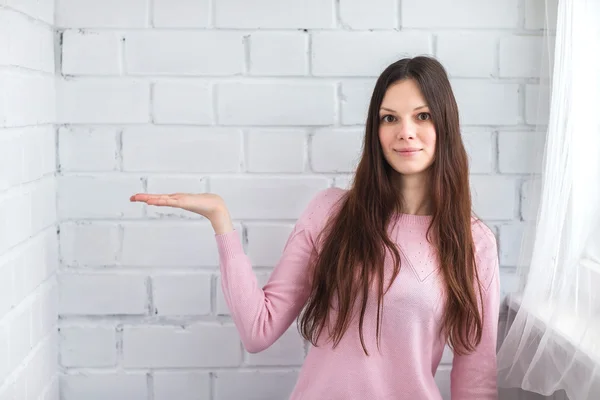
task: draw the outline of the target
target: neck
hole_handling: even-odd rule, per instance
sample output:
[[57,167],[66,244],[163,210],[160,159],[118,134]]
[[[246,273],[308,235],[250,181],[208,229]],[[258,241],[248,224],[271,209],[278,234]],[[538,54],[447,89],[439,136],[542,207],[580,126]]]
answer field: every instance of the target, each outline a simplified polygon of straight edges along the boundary
[[401,212],[405,214],[420,215],[429,215],[432,213],[430,191],[430,186],[425,176],[420,174],[418,175],[407,175],[400,176],[399,185],[403,202]]

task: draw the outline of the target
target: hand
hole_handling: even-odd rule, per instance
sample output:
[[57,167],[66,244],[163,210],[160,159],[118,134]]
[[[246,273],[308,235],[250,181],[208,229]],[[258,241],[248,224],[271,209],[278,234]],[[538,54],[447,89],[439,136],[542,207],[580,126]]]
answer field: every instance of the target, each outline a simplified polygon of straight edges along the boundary
[[164,206],[178,208],[199,214],[209,219],[214,229],[217,234],[226,233],[234,229],[227,208],[223,199],[219,195],[209,193],[197,194],[175,193],[177,194],[147,194],[139,193],[130,197],[130,202],[143,202],[149,205],[158,206]]

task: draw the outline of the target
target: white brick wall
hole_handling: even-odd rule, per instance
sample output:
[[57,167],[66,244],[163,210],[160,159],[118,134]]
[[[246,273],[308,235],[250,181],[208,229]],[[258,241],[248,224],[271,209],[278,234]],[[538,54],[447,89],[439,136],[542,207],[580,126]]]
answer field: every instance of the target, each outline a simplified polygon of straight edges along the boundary
[[56,169],[55,98],[55,64],[54,1],[48,0],[29,2],[8,0],[0,2],[0,400],[58,400],[58,347],[57,334],[58,290],[56,275],[58,268],[58,248],[55,173]]
[[[434,54],[447,66],[459,104],[465,141],[470,157],[475,211],[493,227],[499,239],[504,294],[517,284],[514,274],[523,222],[533,215],[521,205],[532,196],[532,147],[544,139],[534,132],[535,124],[547,118],[547,109],[536,110],[549,91],[538,85],[544,0],[417,0],[263,0],[251,2],[234,0],[57,0],[56,25],[62,36],[60,80],[56,95],[59,147],[58,209],[60,222],[60,361],[63,400],[176,399],[186,400],[285,399],[293,385],[307,348],[293,326],[273,347],[260,354],[244,353],[221,293],[217,254],[212,229],[205,220],[187,212],[130,204],[127,197],[136,192],[216,192],[226,199],[261,282],[265,282],[280,254],[295,219],[317,191],[330,186],[346,187],[359,155],[368,101],[377,75],[389,63],[407,55]],[[436,378],[447,400],[451,354],[445,356]],[[24,119],[13,102],[0,108],[0,121]],[[10,84],[17,88],[35,86],[27,74]],[[38,120],[47,121],[36,99],[33,104]],[[28,55],[27,65],[47,65]],[[14,186],[15,174],[9,174],[6,188]],[[7,82],[7,73],[0,69],[0,82]]]

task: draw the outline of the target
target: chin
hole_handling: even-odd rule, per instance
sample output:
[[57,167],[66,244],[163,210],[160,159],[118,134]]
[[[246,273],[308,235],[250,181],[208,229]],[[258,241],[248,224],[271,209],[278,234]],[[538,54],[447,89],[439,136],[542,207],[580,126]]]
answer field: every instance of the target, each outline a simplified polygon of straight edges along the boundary
[[428,166],[419,167],[413,166],[397,166],[392,165],[392,169],[398,174],[404,177],[413,177],[422,176],[428,174],[430,169]]
[[393,170],[399,174],[407,176],[412,175],[419,175],[425,173],[428,169],[427,167],[423,167],[421,168],[417,167],[397,166],[392,166]]

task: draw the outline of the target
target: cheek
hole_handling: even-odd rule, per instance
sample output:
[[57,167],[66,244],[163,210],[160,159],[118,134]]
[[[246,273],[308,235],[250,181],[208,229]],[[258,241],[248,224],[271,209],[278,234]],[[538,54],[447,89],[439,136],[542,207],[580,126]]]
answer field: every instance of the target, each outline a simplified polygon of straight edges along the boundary
[[380,126],[379,131],[379,139],[382,146],[385,151],[387,147],[389,147],[394,140],[394,136],[393,129],[390,129],[390,127],[384,127]]
[[437,135],[436,134],[435,129],[432,125],[430,128],[425,131],[423,136],[422,139],[425,146],[431,149],[435,149]]

